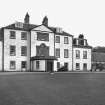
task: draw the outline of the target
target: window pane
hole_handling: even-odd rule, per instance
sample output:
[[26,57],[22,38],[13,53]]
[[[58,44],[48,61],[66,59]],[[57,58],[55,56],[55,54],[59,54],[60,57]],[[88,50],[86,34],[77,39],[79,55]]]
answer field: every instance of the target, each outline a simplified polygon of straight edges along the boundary
[[26,46],[22,46],[21,49],[21,56],[27,56],[27,47]]
[[21,32],[21,39],[23,40],[27,40],[27,32]]
[[87,63],[84,63],[83,65],[83,69],[86,70],[87,70]]
[[15,62],[15,61],[10,61],[10,69],[15,69],[15,65],[16,67]]
[[60,49],[56,49],[56,57],[60,58]]
[[80,64],[78,63],[76,63],[76,70],[80,70]]
[[64,37],[64,44],[68,44],[68,42],[69,44],[68,37]]
[[84,45],[84,39],[79,39],[79,45]]
[[40,65],[40,62],[38,61],[36,61],[36,69],[39,69]]
[[68,49],[64,49],[64,58],[68,58],[69,56]]
[[64,66],[67,72],[68,69],[68,63],[64,63]]
[[80,59],[80,51],[78,50],[76,50],[76,58],[79,59]]
[[57,69],[61,68],[60,67],[60,62],[57,62]]
[[55,42],[58,43],[60,43],[60,36],[56,36]]
[[10,39],[15,39],[16,38],[16,34],[15,31],[10,31]]
[[87,59],[87,51],[83,51],[83,59]]
[[27,68],[27,62],[26,61],[22,61],[21,64],[21,68]]
[[10,56],[15,56],[16,54],[16,46],[10,46]]
[[46,33],[37,32],[37,40],[42,41],[49,41],[49,35],[50,34]]

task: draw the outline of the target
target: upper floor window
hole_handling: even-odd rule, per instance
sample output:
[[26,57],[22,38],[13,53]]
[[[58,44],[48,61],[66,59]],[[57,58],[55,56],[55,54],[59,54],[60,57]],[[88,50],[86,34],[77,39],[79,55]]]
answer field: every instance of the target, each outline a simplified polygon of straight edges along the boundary
[[60,36],[56,36],[55,41],[56,43],[60,43]]
[[21,56],[27,56],[27,47],[25,46],[21,46]]
[[37,32],[37,40],[42,41],[49,41],[49,33],[45,33]]
[[64,44],[69,44],[69,42],[68,37],[64,37]]
[[69,57],[69,53],[68,49],[64,49],[64,58],[68,58]]
[[84,39],[79,39],[78,42],[79,40],[79,45],[84,45]]
[[10,56],[15,56],[16,54],[16,46],[12,45],[10,47]]
[[80,51],[78,50],[76,50],[76,58],[79,59],[80,59]]
[[83,51],[83,59],[87,59],[87,51]]
[[16,68],[16,64],[15,61],[10,61],[10,69],[15,69]]
[[27,40],[27,32],[21,32],[21,39],[23,40]]
[[16,32],[14,31],[10,31],[10,39],[16,39]]
[[56,57],[60,58],[60,49],[58,47],[56,50]]

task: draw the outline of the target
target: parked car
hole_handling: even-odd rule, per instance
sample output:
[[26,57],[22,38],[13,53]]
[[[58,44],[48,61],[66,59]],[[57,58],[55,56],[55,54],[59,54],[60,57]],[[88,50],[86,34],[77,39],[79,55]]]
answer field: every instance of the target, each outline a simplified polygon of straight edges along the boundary
[[68,68],[66,66],[62,66],[62,67],[58,69],[58,72],[64,71],[68,71]]

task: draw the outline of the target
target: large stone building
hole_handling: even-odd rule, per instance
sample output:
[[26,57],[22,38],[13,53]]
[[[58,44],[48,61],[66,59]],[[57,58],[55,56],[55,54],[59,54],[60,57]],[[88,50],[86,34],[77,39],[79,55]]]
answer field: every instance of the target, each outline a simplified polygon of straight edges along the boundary
[[[81,46],[73,44],[73,35],[70,34],[62,30],[61,28],[51,27],[48,24],[48,19],[49,18],[45,17],[44,18],[41,25],[38,25],[30,24],[30,17],[28,13],[27,13],[24,19],[24,23],[20,22],[17,22],[13,24],[1,28],[0,33],[0,70],[3,71],[56,71],[60,68],[64,66],[65,67],[69,70],[67,71],[79,70],[83,70],[82,65],[82,63],[83,63],[86,69],[89,70],[91,69],[91,47],[86,44],[86,42],[83,43],[85,44]],[[75,57],[75,51],[76,53],[78,49],[82,57],[84,51],[86,57],[84,60],[80,59],[77,60]],[[77,66],[81,65],[80,67]]]

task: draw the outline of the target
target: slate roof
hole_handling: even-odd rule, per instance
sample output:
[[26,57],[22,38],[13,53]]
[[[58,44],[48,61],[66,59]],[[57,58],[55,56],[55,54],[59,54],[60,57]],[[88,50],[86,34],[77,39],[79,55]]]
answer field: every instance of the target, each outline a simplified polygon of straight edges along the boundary
[[22,30],[28,31],[38,26],[38,25],[31,24],[27,24],[23,23],[23,28],[21,28],[15,27],[15,23],[13,24],[11,24],[3,28],[9,29]]
[[92,53],[92,62],[105,62],[105,53],[93,52]]
[[92,49],[92,46],[86,45],[88,46],[80,45],[73,45],[74,48],[85,48]]
[[[2,28],[10,29],[21,30],[28,31],[32,30],[32,29],[37,27],[42,25],[29,24],[27,24],[23,23],[23,28],[21,28],[15,27],[15,23],[13,24],[11,24],[5,27]],[[57,34],[56,29],[57,28],[53,27],[47,26],[49,27],[45,26],[48,28],[56,34],[61,35],[69,36],[73,37],[74,36],[64,31],[62,33],[58,33]]]

